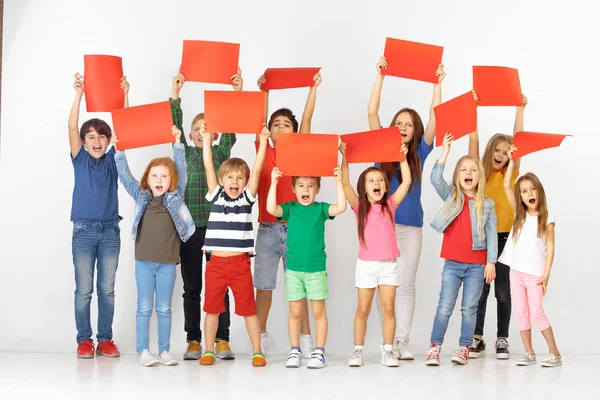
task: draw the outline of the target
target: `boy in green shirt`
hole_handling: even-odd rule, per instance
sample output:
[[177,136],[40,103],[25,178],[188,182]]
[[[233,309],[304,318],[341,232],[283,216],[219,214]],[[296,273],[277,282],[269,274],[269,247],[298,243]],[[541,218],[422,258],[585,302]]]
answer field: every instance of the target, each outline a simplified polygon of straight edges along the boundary
[[277,205],[277,184],[283,174],[276,166],[272,172],[271,186],[267,198],[267,211],[279,220],[287,220],[288,226],[287,247],[287,266],[285,274],[286,286],[286,298],[289,302],[289,333],[291,348],[286,364],[287,368],[297,368],[301,365],[300,338],[300,331],[303,299],[308,297],[315,320],[316,330],[316,349],[312,354],[307,367],[313,369],[326,367],[324,351],[328,328],[328,323],[325,304],[328,294],[324,232],[324,222],[346,211],[346,199],[342,184],[342,173],[338,166],[334,169],[337,191],[337,204],[333,205],[314,201],[320,189],[320,177],[292,177],[292,188],[298,200]]

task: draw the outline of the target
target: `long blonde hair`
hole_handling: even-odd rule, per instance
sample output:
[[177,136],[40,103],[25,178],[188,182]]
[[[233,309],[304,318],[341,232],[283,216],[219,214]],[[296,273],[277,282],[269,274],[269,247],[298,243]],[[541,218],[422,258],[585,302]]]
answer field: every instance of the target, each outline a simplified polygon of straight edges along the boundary
[[522,202],[520,191],[520,184],[526,181],[530,181],[536,190],[538,201],[538,210],[537,237],[541,238],[545,238],[546,236],[548,213],[545,191],[541,182],[537,176],[533,173],[529,172],[518,178],[515,185],[515,195],[517,202],[515,214],[515,218],[513,224],[513,241],[516,242],[519,236],[526,218],[527,216],[527,205]]
[[[497,133],[491,137],[486,146],[482,160],[483,165],[485,173],[485,181],[488,182],[494,170],[493,165],[494,152],[498,144],[502,142],[506,142],[510,145],[514,144],[512,136],[500,133]],[[508,164],[508,160],[506,164],[502,169],[502,171],[506,171]]]
[[486,181],[482,177],[482,173],[484,169],[482,162],[476,157],[465,155],[459,159],[455,167],[453,178],[454,189],[451,200],[447,205],[445,211],[449,210],[452,204],[455,204],[454,208],[450,211],[449,217],[456,215],[462,210],[464,200],[464,196],[460,184],[459,174],[463,163],[469,160],[475,163],[479,171],[480,177],[476,188],[475,203],[475,207],[477,218],[477,222],[481,231],[483,227],[483,215],[485,195],[485,187]]

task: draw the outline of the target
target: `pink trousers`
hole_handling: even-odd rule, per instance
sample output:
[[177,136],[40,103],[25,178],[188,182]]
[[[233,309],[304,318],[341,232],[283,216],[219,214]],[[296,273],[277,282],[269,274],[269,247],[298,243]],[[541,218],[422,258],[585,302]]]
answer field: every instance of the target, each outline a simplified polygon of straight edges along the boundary
[[531,320],[532,318],[540,331],[544,331],[551,326],[545,314],[543,307],[543,287],[536,284],[542,277],[526,274],[510,268],[510,283],[512,303],[516,315],[518,330],[527,330],[531,329]]

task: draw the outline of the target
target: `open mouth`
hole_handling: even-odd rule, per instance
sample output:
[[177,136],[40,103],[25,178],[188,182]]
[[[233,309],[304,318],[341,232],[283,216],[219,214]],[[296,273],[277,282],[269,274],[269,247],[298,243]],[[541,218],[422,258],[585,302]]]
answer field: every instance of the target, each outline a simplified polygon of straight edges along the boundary
[[237,196],[239,192],[239,188],[237,187],[230,187],[230,191],[232,195]]
[[529,199],[529,204],[534,205],[536,202],[536,200],[532,198],[533,199]]
[[163,190],[163,186],[161,185],[159,185],[155,187],[155,189],[157,192],[161,192]]
[[309,195],[305,195],[307,194],[303,195],[302,196],[302,201],[309,201],[309,197],[310,199]]
[[93,151],[99,152],[100,150],[101,152],[102,146],[100,145],[96,145],[92,146]]
[[471,185],[473,183],[473,179],[471,178],[465,178],[464,182],[466,183],[464,184]]
[[405,133],[401,133],[401,136],[404,138],[408,137],[407,136],[407,134]]
[[381,194],[381,189],[379,188],[377,188],[373,190],[373,192],[376,196],[380,196]]
[[497,164],[502,164],[503,162],[503,160],[502,159],[498,159],[494,158],[494,162]]

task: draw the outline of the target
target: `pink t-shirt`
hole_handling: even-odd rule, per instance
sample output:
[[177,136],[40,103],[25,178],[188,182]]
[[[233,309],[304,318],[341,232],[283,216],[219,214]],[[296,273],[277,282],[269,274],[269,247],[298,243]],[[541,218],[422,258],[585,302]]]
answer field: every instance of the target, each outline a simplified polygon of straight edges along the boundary
[[[397,259],[400,255],[396,239],[394,222],[390,216],[385,210],[384,206],[380,204],[372,204],[368,216],[364,233],[365,242],[366,246],[361,243],[359,251],[358,258],[364,261],[381,261]],[[397,206],[394,200],[393,196],[388,196],[387,202],[393,216]],[[358,218],[359,202],[352,208]]]

